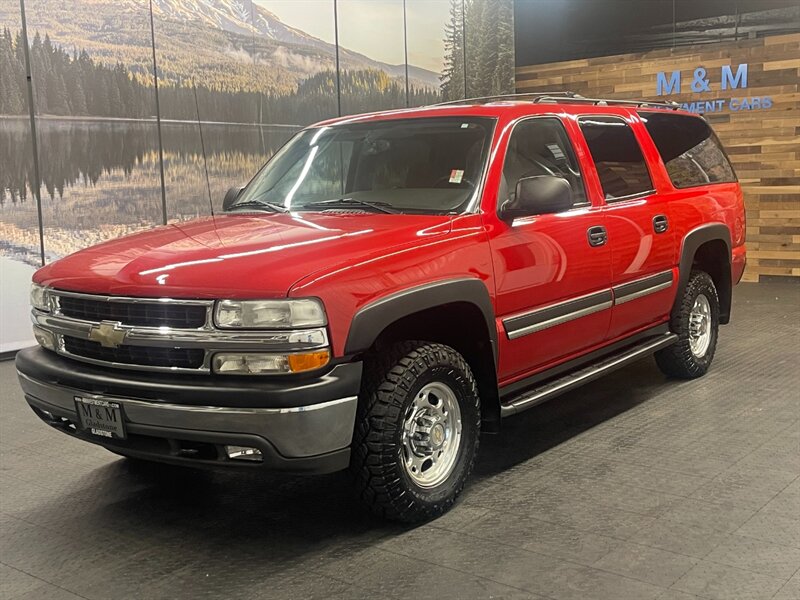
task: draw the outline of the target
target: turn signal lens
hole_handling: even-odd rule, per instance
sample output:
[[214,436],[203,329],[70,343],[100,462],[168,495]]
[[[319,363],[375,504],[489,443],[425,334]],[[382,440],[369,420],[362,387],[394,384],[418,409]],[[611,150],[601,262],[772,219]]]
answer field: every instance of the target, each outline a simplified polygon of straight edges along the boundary
[[244,353],[219,353],[213,356],[213,371],[218,374],[251,375],[289,374],[312,370],[325,366],[330,361],[330,352],[326,350],[305,353],[289,354]]
[[33,330],[34,337],[39,345],[44,348],[49,350],[56,351],[56,346],[55,335],[51,332],[35,326],[34,325]]
[[291,372],[295,373],[317,369],[326,365],[330,359],[330,353],[326,350],[299,354],[293,354],[288,356],[288,361]]

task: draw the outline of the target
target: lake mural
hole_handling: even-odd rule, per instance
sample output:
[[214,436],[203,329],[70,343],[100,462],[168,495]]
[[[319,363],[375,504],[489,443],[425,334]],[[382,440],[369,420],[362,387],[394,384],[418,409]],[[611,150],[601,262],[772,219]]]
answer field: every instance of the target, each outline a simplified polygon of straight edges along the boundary
[[[513,0],[152,0],[76,0],[72,2],[24,0],[38,147],[40,208],[34,193],[34,166],[20,5],[17,0],[0,0],[0,245],[3,316],[9,320],[0,331],[0,352],[30,343],[26,312],[28,280],[35,267],[98,242],[167,223],[210,214],[212,205],[219,210],[226,189],[244,183],[295,132],[305,125],[334,116],[428,104],[470,96],[513,92],[513,36],[504,31],[513,18]],[[42,254],[39,235],[40,224],[45,237]],[[160,146],[156,116],[162,119]]]

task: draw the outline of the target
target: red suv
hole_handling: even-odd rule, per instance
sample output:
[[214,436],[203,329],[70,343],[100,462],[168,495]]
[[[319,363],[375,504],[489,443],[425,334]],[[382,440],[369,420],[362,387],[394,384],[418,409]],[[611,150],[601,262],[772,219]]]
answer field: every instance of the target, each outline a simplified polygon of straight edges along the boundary
[[726,155],[705,120],[663,103],[593,100],[566,93],[491,98],[330,120],[302,130],[243,188],[229,191],[221,215],[168,225],[89,248],[44,267],[35,274],[31,297],[36,347],[18,352],[17,367],[28,404],[49,425],[124,456],[180,464],[323,473],[350,467],[360,499],[381,515],[407,521],[431,518],[451,506],[472,469],[480,431],[497,431],[502,420],[651,353],[667,375],[683,378],[702,376],[713,362],[719,325],[730,320],[732,285],[740,280],[745,264],[745,216],[741,191]]

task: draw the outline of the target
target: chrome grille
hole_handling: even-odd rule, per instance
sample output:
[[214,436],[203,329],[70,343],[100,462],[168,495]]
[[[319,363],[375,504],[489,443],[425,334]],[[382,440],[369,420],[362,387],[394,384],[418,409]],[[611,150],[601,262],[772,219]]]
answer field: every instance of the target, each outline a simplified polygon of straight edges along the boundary
[[151,303],[139,301],[135,302],[95,300],[84,297],[59,296],[59,312],[67,317],[94,322],[106,320],[117,321],[125,325],[152,327],[199,328],[205,326],[207,309],[205,305],[171,303],[159,302],[155,300]]
[[296,330],[220,330],[214,326],[212,317],[214,300],[104,296],[49,288],[48,293],[50,311],[32,310],[33,326],[55,335],[55,351],[62,355],[89,363],[123,369],[162,372],[177,372],[189,374],[210,373],[211,358],[218,352],[254,351],[263,352],[297,352],[330,347],[325,327]]
[[203,349],[121,345],[115,348],[104,347],[99,343],[88,340],[67,336],[63,336],[63,350],[72,355],[99,361],[122,364],[155,367],[172,367],[184,369],[199,369],[203,366],[205,354]]

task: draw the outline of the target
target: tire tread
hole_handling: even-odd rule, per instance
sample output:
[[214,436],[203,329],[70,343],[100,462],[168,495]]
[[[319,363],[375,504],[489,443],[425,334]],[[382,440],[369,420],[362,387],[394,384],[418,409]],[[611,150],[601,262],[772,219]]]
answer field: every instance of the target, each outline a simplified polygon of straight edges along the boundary
[[442,344],[420,341],[405,341],[392,345],[388,351],[367,357],[356,420],[350,469],[359,499],[375,514],[384,518],[406,522],[415,522],[434,518],[450,508],[461,491],[474,463],[478,442],[477,434],[469,462],[453,492],[441,500],[431,503],[420,502],[406,487],[397,464],[397,445],[392,441],[406,400],[417,378],[434,365],[449,364],[466,376],[475,403],[476,431],[480,428],[480,409],[476,382],[468,365],[461,355],[453,349]]

